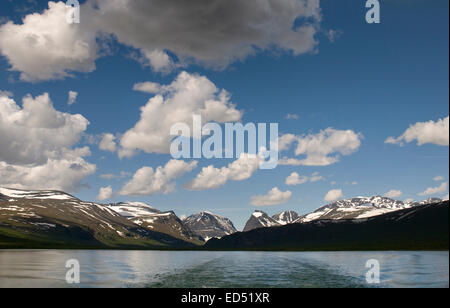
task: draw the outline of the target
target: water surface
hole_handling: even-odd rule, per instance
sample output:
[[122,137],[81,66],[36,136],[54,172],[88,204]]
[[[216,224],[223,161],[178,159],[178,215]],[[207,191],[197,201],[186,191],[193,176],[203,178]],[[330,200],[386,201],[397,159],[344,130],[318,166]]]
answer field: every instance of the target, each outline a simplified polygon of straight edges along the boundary
[[[78,259],[81,269],[79,287],[199,287],[204,288],[229,287],[449,287],[449,252],[443,252],[265,252],[179,252],[157,251],[108,251],[72,250],[0,250],[0,287],[75,287],[66,283],[66,261],[70,259]],[[366,279],[366,262],[370,259],[377,259],[380,265],[380,284],[367,284]]]

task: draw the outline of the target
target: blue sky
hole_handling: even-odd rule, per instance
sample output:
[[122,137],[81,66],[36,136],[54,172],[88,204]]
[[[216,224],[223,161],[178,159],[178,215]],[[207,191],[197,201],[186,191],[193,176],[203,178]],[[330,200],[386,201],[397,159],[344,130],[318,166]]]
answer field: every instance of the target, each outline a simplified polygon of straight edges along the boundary
[[[84,160],[96,166],[96,171],[80,180],[83,185],[73,192],[78,198],[95,201],[100,188],[110,186],[115,193],[120,191],[139,168],[164,166],[171,158],[168,154],[147,153],[141,151],[129,158],[119,158],[118,153],[100,150],[98,144],[103,133],[111,133],[119,138],[140,120],[140,110],[154,94],[132,91],[135,83],[149,81],[164,85],[171,84],[182,71],[206,77],[218,88],[228,90],[237,109],[243,111],[242,122],[279,122],[280,134],[313,135],[330,127],[339,130],[351,130],[362,135],[360,147],[348,155],[340,155],[339,162],[324,166],[279,166],[274,170],[260,170],[244,181],[229,181],[221,188],[192,191],[183,189],[183,185],[196,177],[203,167],[211,165],[219,168],[233,162],[225,160],[199,160],[197,168],[172,181],[176,183],[176,191],[167,194],[157,193],[142,196],[116,195],[104,202],[132,200],[146,202],[160,210],[173,210],[179,215],[187,215],[204,210],[228,216],[240,229],[255,208],[273,214],[289,209],[302,213],[307,213],[326,203],[324,196],[332,189],[342,190],[343,197],[383,195],[392,190],[402,191],[398,199],[424,199],[431,196],[442,197],[448,194],[448,188],[433,194],[420,196],[418,194],[448,181],[448,136],[446,146],[428,142],[419,146],[416,139],[402,145],[385,143],[386,138],[400,136],[412,125],[419,122],[437,121],[449,117],[448,69],[448,1],[403,1],[397,0],[381,1],[381,24],[366,24],[364,1],[320,1],[321,19],[315,33],[316,46],[314,51],[293,55],[293,51],[274,48],[258,49],[241,60],[232,61],[219,69],[198,61],[173,68],[169,71],[159,72],[153,67],[136,60],[135,52],[139,47],[109,39],[108,48],[95,60],[95,68],[88,72],[71,71],[71,75],[61,79],[43,78],[23,81],[20,70],[11,70],[11,57],[2,41],[7,39],[7,33],[0,34],[0,90],[12,92],[15,103],[21,106],[22,98],[28,94],[35,97],[48,92],[57,111],[72,114],[82,114],[90,123],[76,147],[88,146],[92,154]],[[33,12],[41,12],[48,7],[45,1],[1,1],[0,10],[3,24],[9,21],[20,26],[22,17]],[[274,187],[293,193],[291,198],[284,203],[266,207],[255,207],[249,203],[252,196],[265,194]],[[323,179],[294,186],[285,185],[285,180],[293,172],[307,176],[318,172]],[[68,106],[67,101],[68,91],[76,91],[78,95],[75,104]],[[101,174],[119,174],[125,172],[125,176],[112,179],[102,179]],[[20,187],[21,182],[14,183],[3,180],[0,185]],[[178,52],[166,49],[167,55],[177,60]],[[281,155],[294,158],[294,147]],[[339,34],[331,41],[329,37],[329,29]],[[297,114],[299,119],[286,119],[286,114]],[[17,165],[4,159],[11,167]]]

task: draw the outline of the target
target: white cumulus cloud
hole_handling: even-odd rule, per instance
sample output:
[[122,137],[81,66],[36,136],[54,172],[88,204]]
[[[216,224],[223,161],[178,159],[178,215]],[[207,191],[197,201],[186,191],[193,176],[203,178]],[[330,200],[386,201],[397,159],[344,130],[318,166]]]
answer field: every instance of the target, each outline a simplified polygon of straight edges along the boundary
[[29,189],[55,189],[73,192],[81,188],[83,179],[96,172],[96,166],[87,162],[84,158],[91,155],[88,147],[79,148],[75,147],[86,130],[89,123],[82,115],[59,112],[54,108],[50,96],[46,93],[34,98],[30,95],[24,96],[21,107],[11,98],[0,95],[0,185],[16,188]]
[[287,177],[285,181],[286,185],[293,186],[303,184],[309,181],[307,176],[300,176],[297,172],[293,172]]
[[424,192],[419,193],[419,196],[423,196],[434,195],[443,193],[447,192],[448,183],[446,181],[439,186],[437,187],[431,187],[427,188]]
[[155,171],[152,167],[143,167],[136,172],[130,181],[124,185],[120,192],[121,195],[132,195],[136,196],[147,195],[151,195],[159,193],[167,194],[175,190],[175,184],[174,180],[193,170],[193,169],[197,167],[197,161],[193,161],[188,163],[181,160],[176,160],[172,159],[164,166],[158,166]]
[[294,186],[302,184],[309,182],[316,182],[322,180],[323,180],[323,176],[320,176],[318,172],[314,173],[310,176],[300,176],[297,172],[293,172],[286,178],[285,183],[286,185],[290,186]]
[[398,198],[402,196],[402,191],[398,190],[391,190],[384,195],[384,196],[388,198]]
[[281,151],[289,150],[294,143],[298,140],[298,136],[297,136],[293,134],[283,134],[285,135],[281,135],[278,139],[278,150]]
[[297,166],[301,165],[308,166],[327,166],[335,163],[339,161],[341,155],[349,155],[357,151],[361,145],[362,136],[363,135],[352,130],[337,130],[332,128],[328,128],[316,134],[311,134],[300,136],[298,136],[291,134],[282,135],[278,140],[280,151],[288,150],[294,143],[298,143],[295,152],[296,156],[304,156],[304,158],[291,158],[283,157],[279,162],[280,165],[288,165]]
[[122,157],[131,157],[137,150],[141,150],[147,153],[170,153],[170,143],[174,136],[170,136],[170,129],[174,124],[179,122],[187,124],[190,128],[192,133],[192,127],[193,115],[200,115],[203,122],[216,122],[220,123],[240,121],[243,112],[237,110],[234,104],[231,103],[229,94],[224,90],[219,90],[210,80],[205,77],[185,72],[181,72],[176,79],[169,85],[161,86],[157,95],[150,99],[146,105],[141,108],[141,115],[140,119],[136,125],[124,134],[120,141],[121,148],[118,154]]
[[154,94],[158,93],[161,89],[161,85],[157,83],[151,82],[142,82],[134,84],[133,89],[133,90],[147,93]]
[[116,138],[113,134],[108,133],[104,133],[106,134],[103,134],[102,138],[99,144],[99,148],[104,151],[115,152],[117,147],[116,140],[115,142]]
[[295,155],[306,155],[306,158],[302,162],[303,165],[312,166],[326,166],[339,161],[339,154],[344,155],[349,155],[358,150],[361,144],[362,135],[350,130],[337,130],[332,128],[328,128],[315,135],[309,135],[300,137],[298,141],[298,145],[295,151]]
[[258,206],[271,206],[281,204],[286,202],[290,200],[292,196],[292,192],[290,191],[286,191],[284,192],[280,190],[276,187],[273,187],[268,193],[264,195],[260,195],[252,196],[250,201],[251,205]]
[[78,142],[84,132],[87,128],[89,121],[79,114],[74,115],[60,112],[54,109],[53,104],[48,94],[46,93],[35,98],[27,94],[23,99],[22,108],[12,99],[4,96],[0,98],[0,145],[0,160],[13,164],[40,164],[45,163],[50,152],[58,151],[63,148],[67,149]]
[[68,192],[74,192],[80,189],[82,185],[82,181],[87,177],[95,173],[96,166],[87,162],[83,157],[91,155],[89,149],[86,147],[73,150],[62,150],[59,152],[53,152],[49,153],[47,161],[43,164],[19,165],[9,164],[0,160],[0,185],[2,186],[20,189],[40,189],[45,190],[50,189]]
[[109,199],[113,196],[113,190],[111,186],[106,186],[108,187],[101,187],[99,191],[99,193],[97,197],[98,200],[103,201]]
[[259,165],[261,160],[258,156],[242,153],[240,158],[222,168],[216,168],[212,165],[202,168],[201,172],[189,183],[185,184],[185,188],[189,190],[197,190],[216,189],[221,187],[226,184],[229,180],[236,181],[241,181],[249,179],[259,168]]
[[437,121],[420,122],[413,124],[400,136],[396,138],[390,137],[386,139],[385,143],[392,144],[397,144],[401,145],[415,141],[417,141],[417,145],[421,146],[425,144],[432,144],[442,146],[449,146],[449,117],[447,116],[446,118],[437,120]]
[[74,91],[70,90],[72,91],[69,91],[68,96],[68,101],[67,103],[69,106],[74,104],[75,103],[78,96],[78,92]]
[[21,24],[15,24],[10,21],[0,26],[0,51],[8,60],[12,70],[21,72],[21,79],[27,81],[37,81],[53,79],[60,79],[71,75],[72,71],[83,72],[92,72],[95,68],[95,61],[97,57],[96,31],[89,28],[87,24],[90,19],[85,15],[82,24],[69,24],[66,20],[67,9],[64,2],[55,2],[49,1],[47,10],[40,13],[36,13],[25,16]]
[[342,198],[343,198],[343,193],[341,189],[334,189],[332,190],[331,190],[325,195],[324,200],[328,202],[333,202],[338,200]]

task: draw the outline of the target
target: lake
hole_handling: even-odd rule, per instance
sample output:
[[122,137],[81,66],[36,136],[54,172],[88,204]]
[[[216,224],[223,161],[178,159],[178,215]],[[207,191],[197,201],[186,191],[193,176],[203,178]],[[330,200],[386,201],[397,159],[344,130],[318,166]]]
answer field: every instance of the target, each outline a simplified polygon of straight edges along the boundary
[[[132,288],[141,287],[145,288],[160,287],[199,287],[203,288],[228,287],[396,287],[449,287],[449,251],[441,252],[253,252],[184,252],[162,251],[109,251],[69,250],[0,250],[0,287],[115,287]],[[80,284],[66,284],[66,261],[70,259],[78,260],[80,267]],[[380,284],[367,284],[366,273],[371,269],[366,267],[367,260],[376,260],[380,267]]]

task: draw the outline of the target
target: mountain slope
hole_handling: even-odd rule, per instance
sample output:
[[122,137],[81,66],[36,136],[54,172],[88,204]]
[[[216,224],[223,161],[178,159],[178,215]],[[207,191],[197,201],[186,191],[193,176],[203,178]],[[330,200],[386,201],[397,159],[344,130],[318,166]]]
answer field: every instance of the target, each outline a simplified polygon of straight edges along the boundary
[[238,233],[225,237],[219,240],[214,239],[205,244],[205,249],[214,250],[289,250],[296,251],[319,250],[430,250],[439,249],[449,250],[449,201],[444,202],[421,205],[369,218],[349,220],[318,220],[306,223],[299,223],[278,227],[256,229],[248,232]]
[[283,212],[272,216],[273,219],[281,225],[284,225],[293,223],[297,221],[300,217],[297,212],[293,211],[285,211]]
[[310,222],[315,220],[328,219],[332,219],[336,220],[343,219],[355,219],[373,217],[379,215],[404,209],[410,208],[419,204],[411,203],[407,203],[385,197],[377,196],[371,197],[361,197],[343,200],[338,201],[324,206],[311,213],[301,217],[296,222],[300,223],[305,222]]
[[232,222],[228,218],[217,215],[207,212],[202,212],[197,214],[192,215],[184,219],[183,222],[196,234],[202,237],[207,241],[212,238],[218,238],[235,233],[237,231]]
[[106,206],[89,202],[84,202],[68,194],[57,191],[27,191],[1,188],[0,192],[2,196],[0,200],[0,248],[51,248],[55,247],[70,248],[82,247],[101,248],[138,248],[188,247],[192,245],[172,236],[140,227]]
[[167,212],[162,212],[151,207],[145,203],[133,202],[110,204],[109,206],[112,210],[136,224],[144,228],[163,233],[185,241],[192,242],[198,244],[202,244],[202,239],[198,237],[195,233],[178,218],[175,213],[171,211]]
[[279,223],[274,219],[269,216],[269,215],[262,211],[255,211],[247,222],[244,228],[244,232],[260,228],[279,226],[280,226],[280,223]]

